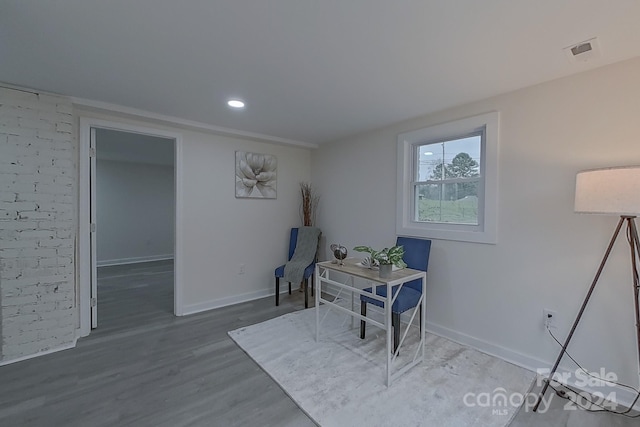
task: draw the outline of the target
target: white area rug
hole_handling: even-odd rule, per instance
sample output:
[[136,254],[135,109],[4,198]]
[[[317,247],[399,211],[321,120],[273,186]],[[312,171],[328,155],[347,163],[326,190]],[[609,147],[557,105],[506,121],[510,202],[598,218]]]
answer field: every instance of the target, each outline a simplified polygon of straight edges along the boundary
[[[534,373],[435,335],[427,334],[425,361],[404,374],[387,388],[384,383],[386,362],[383,331],[371,326],[367,326],[367,338],[360,341],[357,329],[339,313],[330,312],[323,324],[323,333],[319,342],[315,342],[315,313],[313,308],[292,313],[261,323],[229,332],[231,338],[273,378],[296,403],[317,423],[324,427],[335,426],[506,426],[518,408],[482,406],[482,398],[501,392],[508,396],[512,393],[526,393],[534,378]],[[409,356],[411,344],[404,350],[400,353]],[[418,337],[417,327],[414,336],[408,335],[408,340]],[[321,314],[327,308],[322,305]]]

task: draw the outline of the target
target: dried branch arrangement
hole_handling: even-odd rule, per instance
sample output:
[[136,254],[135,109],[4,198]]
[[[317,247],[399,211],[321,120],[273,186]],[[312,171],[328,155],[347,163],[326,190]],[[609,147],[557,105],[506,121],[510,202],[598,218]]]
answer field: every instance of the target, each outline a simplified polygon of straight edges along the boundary
[[316,194],[312,187],[310,183],[301,182],[300,186],[302,198],[301,212],[304,226],[312,226],[315,221],[316,212],[320,197]]

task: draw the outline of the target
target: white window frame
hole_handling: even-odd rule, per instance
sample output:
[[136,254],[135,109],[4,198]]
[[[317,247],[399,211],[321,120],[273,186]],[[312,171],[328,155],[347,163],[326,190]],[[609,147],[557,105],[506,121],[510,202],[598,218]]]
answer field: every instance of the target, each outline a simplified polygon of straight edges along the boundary
[[[497,244],[498,160],[499,112],[490,112],[484,114],[437,125],[398,135],[397,168],[397,198],[396,231],[398,235],[489,244]],[[481,181],[478,199],[478,225],[466,224],[423,222],[415,220],[415,193],[414,189],[415,175],[415,153],[417,145],[454,139],[462,135],[467,135],[484,129],[484,137],[481,149]]]

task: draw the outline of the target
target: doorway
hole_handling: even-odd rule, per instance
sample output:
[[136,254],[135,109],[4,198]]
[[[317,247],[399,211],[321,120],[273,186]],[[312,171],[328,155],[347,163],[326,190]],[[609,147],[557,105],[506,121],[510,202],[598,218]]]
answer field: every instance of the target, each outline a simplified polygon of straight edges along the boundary
[[139,322],[147,315],[172,313],[181,316],[180,255],[180,188],[181,140],[180,135],[157,130],[93,119],[80,118],[80,195],[79,276],[80,336],[86,336],[99,325],[99,319],[108,320],[109,327],[126,322]]

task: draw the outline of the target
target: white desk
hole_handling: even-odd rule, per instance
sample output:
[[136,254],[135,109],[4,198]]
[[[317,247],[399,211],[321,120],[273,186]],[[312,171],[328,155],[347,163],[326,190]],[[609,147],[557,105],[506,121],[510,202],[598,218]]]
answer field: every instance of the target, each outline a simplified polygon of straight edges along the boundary
[[[325,316],[333,310],[350,315],[354,319],[363,320],[386,331],[386,386],[391,385],[392,381],[419,363],[424,360],[425,325],[426,313],[425,294],[426,272],[406,268],[392,272],[390,278],[386,279],[380,278],[378,271],[355,265],[361,260],[353,258],[344,259],[344,265],[335,264],[330,261],[317,263],[315,271],[315,281],[317,288],[315,294],[316,324],[316,342],[320,339],[322,319],[320,317],[320,302],[330,307]],[[392,306],[400,290],[392,296],[392,287],[398,285],[400,286],[415,279],[421,279],[423,292],[416,307],[421,307],[422,312],[420,330],[420,340],[417,348],[409,362],[399,367],[394,366],[398,355],[410,327],[407,327],[401,336],[398,348],[394,353],[392,349]],[[384,323],[372,319],[361,315],[358,309],[360,304],[354,307],[354,295],[358,295],[358,304],[360,300],[359,295],[364,295],[370,298],[384,302]],[[331,285],[337,288],[339,296],[343,290],[351,294],[351,309],[339,305],[330,300],[322,298],[323,285]],[[387,289],[386,298],[375,294],[375,286],[386,285]],[[408,325],[412,325],[419,309],[408,310],[412,315]],[[365,279],[368,283],[360,288],[355,283],[355,278]],[[374,287],[372,294],[361,290],[366,287]]]

